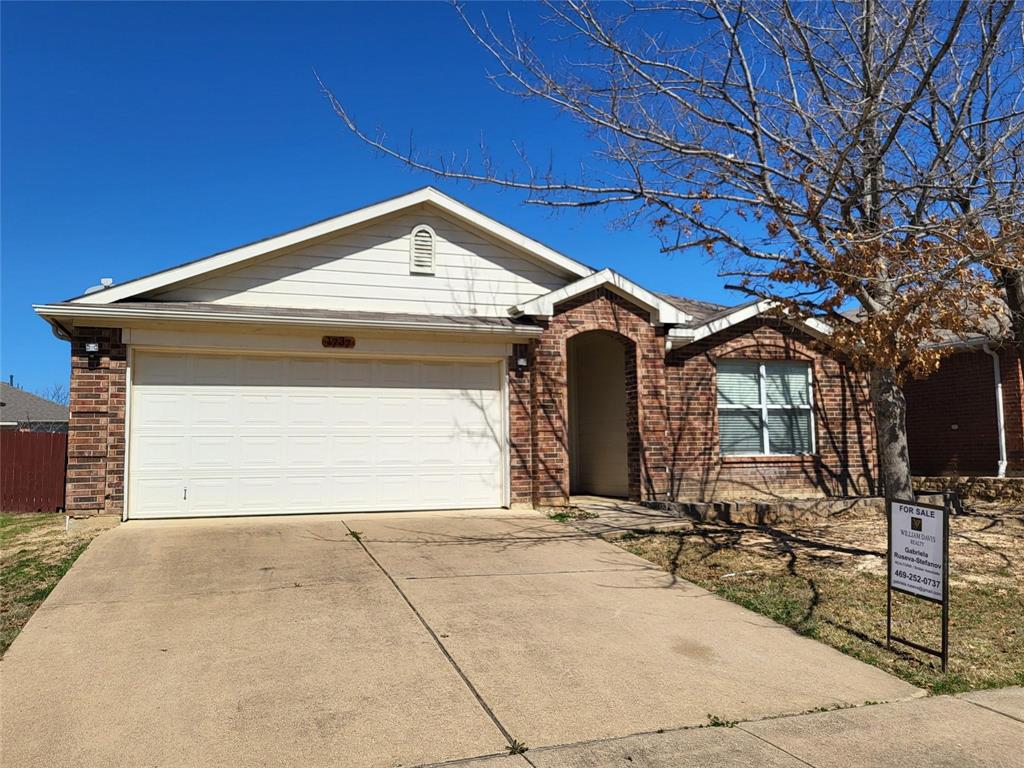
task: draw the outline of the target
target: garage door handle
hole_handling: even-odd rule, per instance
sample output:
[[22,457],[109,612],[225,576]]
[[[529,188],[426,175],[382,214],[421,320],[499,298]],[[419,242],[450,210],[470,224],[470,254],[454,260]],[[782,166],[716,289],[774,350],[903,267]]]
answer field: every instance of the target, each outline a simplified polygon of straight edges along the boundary
[[186,486],[183,490],[183,500],[187,500],[187,488]]

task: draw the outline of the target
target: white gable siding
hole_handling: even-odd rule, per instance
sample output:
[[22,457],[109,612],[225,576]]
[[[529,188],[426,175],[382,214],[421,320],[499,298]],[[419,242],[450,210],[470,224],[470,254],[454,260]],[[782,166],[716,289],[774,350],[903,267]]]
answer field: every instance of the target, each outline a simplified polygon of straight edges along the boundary
[[[566,285],[570,278],[558,275],[531,259],[508,250],[432,212],[407,212],[347,233],[333,239],[228,272],[153,294],[153,298],[168,301],[196,301],[238,305],[450,315],[507,316],[508,307]],[[430,226],[436,234],[436,266],[434,275],[410,274],[410,238],[413,228],[421,223]]]

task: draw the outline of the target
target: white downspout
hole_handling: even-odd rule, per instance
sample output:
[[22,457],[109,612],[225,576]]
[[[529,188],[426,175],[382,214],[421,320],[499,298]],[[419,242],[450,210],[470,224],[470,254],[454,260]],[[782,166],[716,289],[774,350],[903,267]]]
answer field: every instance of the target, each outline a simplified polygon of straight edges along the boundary
[[986,343],[983,347],[984,352],[993,358],[993,368],[995,387],[999,455],[997,476],[1001,478],[1006,476],[1008,462],[1007,461],[1005,423],[1003,400],[1003,391],[1001,379],[1000,355]]

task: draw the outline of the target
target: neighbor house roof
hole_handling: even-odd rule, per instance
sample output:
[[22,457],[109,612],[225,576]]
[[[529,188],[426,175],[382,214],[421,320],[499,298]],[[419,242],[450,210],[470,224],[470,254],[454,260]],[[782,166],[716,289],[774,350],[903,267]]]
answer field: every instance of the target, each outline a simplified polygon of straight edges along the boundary
[[334,236],[342,230],[365,224],[373,220],[424,204],[429,204],[459,221],[464,223],[558,271],[577,277],[584,277],[592,273],[593,269],[522,234],[431,187],[424,188],[268,238],[142,277],[102,290],[75,297],[72,302],[91,305],[102,305],[124,300],[160,289],[216,271],[275,254],[308,242]]
[[69,417],[68,407],[41,397],[14,386],[0,382],[0,422],[21,424],[30,423],[56,423],[67,422]]

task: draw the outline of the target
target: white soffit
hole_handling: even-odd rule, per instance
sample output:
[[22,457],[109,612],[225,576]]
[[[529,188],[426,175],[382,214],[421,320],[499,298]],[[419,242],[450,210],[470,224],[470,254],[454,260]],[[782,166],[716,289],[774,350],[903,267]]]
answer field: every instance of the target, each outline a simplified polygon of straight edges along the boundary
[[553,315],[555,306],[569,299],[600,287],[606,287],[648,309],[652,314],[652,323],[665,325],[682,324],[691,321],[691,316],[654,294],[610,269],[605,269],[591,274],[564,287],[510,308],[510,312],[514,317],[523,315],[546,317]]
[[431,187],[425,188],[304,227],[150,275],[138,278],[104,290],[76,297],[70,301],[81,304],[110,304],[163,288],[219,270],[231,267],[318,239],[424,203],[430,203],[451,216],[489,235],[498,241],[520,250],[544,264],[580,278],[592,274],[592,269],[502,224]]

